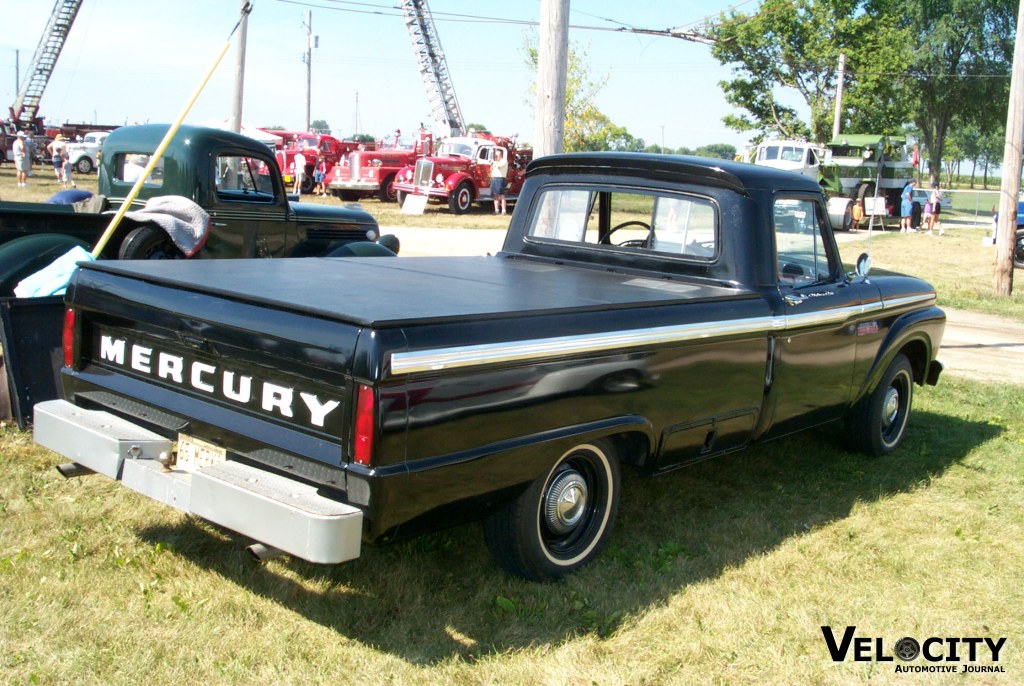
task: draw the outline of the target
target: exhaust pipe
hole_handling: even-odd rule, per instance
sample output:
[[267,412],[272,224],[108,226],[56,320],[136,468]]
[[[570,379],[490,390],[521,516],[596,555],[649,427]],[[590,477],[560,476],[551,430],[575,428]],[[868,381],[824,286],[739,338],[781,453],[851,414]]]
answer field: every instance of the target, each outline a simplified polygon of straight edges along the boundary
[[95,473],[94,471],[82,465],[73,462],[56,465],[56,469],[63,477],[68,478],[79,477]]
[[286,555],[285,551],[261,543],[257,543],[247,547],[246,551],[256,562],[265,562],[281,556]]

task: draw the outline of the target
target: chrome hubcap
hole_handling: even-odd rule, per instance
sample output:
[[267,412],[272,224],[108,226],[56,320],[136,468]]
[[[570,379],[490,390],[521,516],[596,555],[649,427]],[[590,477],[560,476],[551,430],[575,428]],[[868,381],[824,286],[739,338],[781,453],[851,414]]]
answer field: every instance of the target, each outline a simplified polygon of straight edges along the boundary
[[883,405],[883,425],[886,430],[896,422],[900,407],[900,393],[898,389],[894,387],[890,387],[886,394]]
[[586,482],[580,474],[572,469],[558,475],[552,484],[545,499],[545,519],[549,529],[558,534],[567,533],[580,523],[586,511],[588,496],[588,490]]

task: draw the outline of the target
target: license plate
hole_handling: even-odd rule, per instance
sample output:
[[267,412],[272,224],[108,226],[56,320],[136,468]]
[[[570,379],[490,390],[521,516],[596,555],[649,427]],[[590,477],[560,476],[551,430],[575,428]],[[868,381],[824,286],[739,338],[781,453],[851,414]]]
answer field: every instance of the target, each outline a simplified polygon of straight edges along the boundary
[[176,464],[178,468],[191,471],[208,466],[222,463],[226,461],[226,449],[186,434],[179,434]]

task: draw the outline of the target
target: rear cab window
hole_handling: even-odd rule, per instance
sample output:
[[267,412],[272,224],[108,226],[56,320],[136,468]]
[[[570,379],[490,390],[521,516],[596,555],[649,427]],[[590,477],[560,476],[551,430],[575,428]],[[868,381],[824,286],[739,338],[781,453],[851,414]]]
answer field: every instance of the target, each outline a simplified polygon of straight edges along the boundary
[[[136,183],[150,163],[152,157],[151,153],[125,152],[127,153],[117,153],[114,158],[113,172],[115,180],[132,184]],[[164,173],[164,160],[161,156],[153,170],[144,182],[145,187],[163,187]]]
[[576,187],[550,187],[543,191],[530,218],[527,240],[549,242],[570,243],[586,249],[624,251],[708,262],[716,260],[719,254],[719,212],[716,204],[710,198],[680,193],[612,188]]

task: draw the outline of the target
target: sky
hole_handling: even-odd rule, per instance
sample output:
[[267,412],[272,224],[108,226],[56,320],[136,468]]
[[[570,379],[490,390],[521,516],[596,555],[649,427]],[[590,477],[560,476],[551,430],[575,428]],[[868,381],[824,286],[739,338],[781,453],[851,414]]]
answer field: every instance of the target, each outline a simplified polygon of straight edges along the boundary
[[[397,128],[410,133],[432,117],[412,45],[395,0],[256,0],[248,22],[243,119],[247,125],[302,130],[306,112],[306,20],[308,11],[318,44],[312,55],[311,119],[325,119],[340,138],[358,131],[383,138]],[[216,59],[238,19],[240,0],[84,0],[41,102],[40,112],[49,123],[80,122],[115,124],[174,121]],[[709,46],[678,39],[606,30],[627,26],[645,29],[696,28],[734,8],[754,13],[759,0],[571,0],[569,41],[575,50],[586,52],[592,79],[608,79],[595,100],[598,109],[637,138],[674,149],[723,142],[744,148],[748,138],[723,126],[722,117],[732,112],[717,82],[731,78],[731,71],[712,58]],[[533,138],[534,98],[529,91],[535,73],[524,62],[527,37],[536,35],[540,0],[430,0],[430,6],[464,120],[485,125],[495,134]],[[5,110],[16,98],[16,58],[23,80],[54,5],[52,0],[0,0],[5,29],[0,36],[0,104]],[[186,123],[199,124],[231,115],[237,39],[191,110]]]

